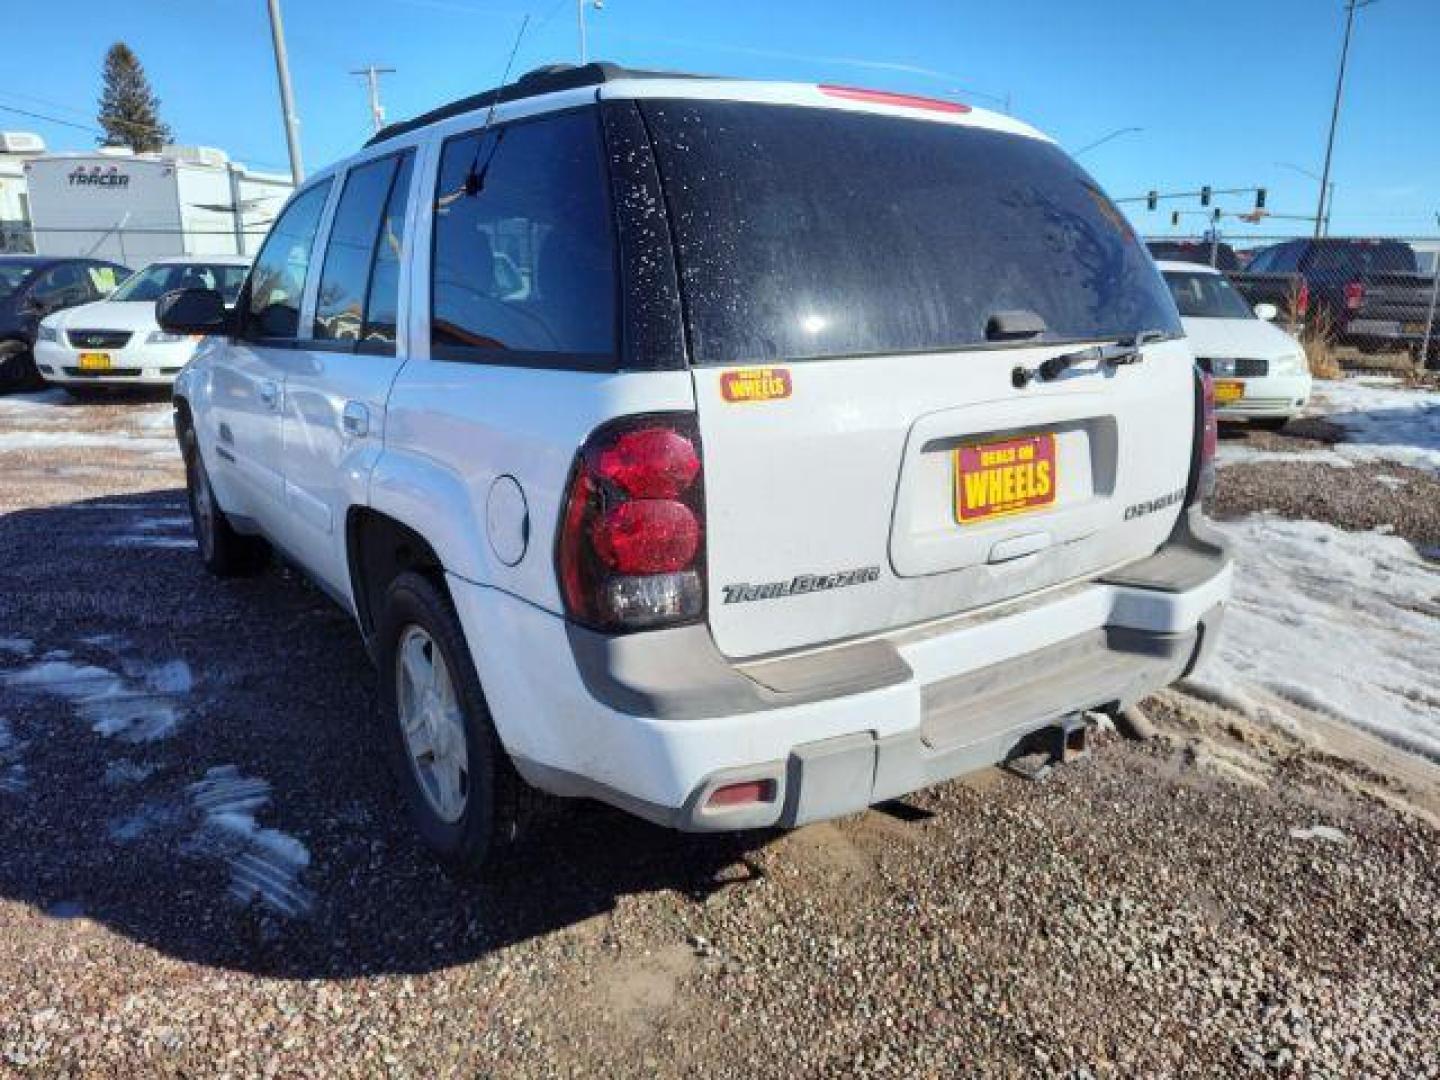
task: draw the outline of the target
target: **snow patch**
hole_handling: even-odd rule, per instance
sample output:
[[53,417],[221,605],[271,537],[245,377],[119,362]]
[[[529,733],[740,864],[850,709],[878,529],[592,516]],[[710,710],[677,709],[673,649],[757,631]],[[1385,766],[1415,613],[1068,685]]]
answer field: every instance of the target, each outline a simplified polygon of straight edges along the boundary
[[1231,536],[1236,563],[1234,590],[1215,656],[1187,686],[1200,696],[1250,716],[1274,722],[1292,730],[1304,728],[1306,715],[1318,713],[1356,725],[1411,751],[1440,762],[1440,568],[1426,561],[1406,540],[1379,532],[1347,532],[1326,524],[1261,515],[1215,526]]
[[231,874],[230,894],[242,905],[257,901],[287,916],[303,915],[313,905],[314,897],[298,880],[310,861],[309,851],[298,839],[278,830],[259,827],[254,814],[269,802],[271,787],[264,779],[242,777],[233,765],[208,769],[204,779],[188,786],[191,802],[203,815],[201,827],[188,846],[190,853],[217,856],[228,864]]
[[183,661],[173,661],[145,671],[138,686],[107,669],[65,659],[45,659],[28,667],[0,675],[5,683],[20,690],[57,696],[70,701],[82,719],[98,734],[133,743],[147,742],[168,737],[177,729],[181,715],[180,707],[172,695],[189,690],[190,671]]
[[1395,379],[1377,378],[1349,378],[1331,382],[1317,382],[1312,407],[1318,406],[1317,412],[1342,429],[1345,439],[1334,447],[1335,454],[1355,462],[1389,462],[1440,473],[1440,392],[1406,388]]
[[101,433],[54,431],[21,431],[0,432],[0,452],[53,449],[114,449],[161,454],[179,454],[178,445],[174,440],[128,434],[121,432]]

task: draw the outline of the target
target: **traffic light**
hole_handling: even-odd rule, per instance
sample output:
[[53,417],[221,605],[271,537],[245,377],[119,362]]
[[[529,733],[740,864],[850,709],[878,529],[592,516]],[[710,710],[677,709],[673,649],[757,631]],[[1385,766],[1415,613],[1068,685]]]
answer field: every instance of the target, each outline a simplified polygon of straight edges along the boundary
[[1202,187],[1200,194],[1200,203],[1202,207],[1209,207],[1211,203],[1212,189],[1209,185]]
[[1158,192],[1154,190],[1150,190],[1147,196],[1147,209],[1153,211],[1157,209],[1158,205]]
[[1267,190],[1262,186],[1256,190],[1255,205],[1255,210],[1264,209],[1266,205]]
[[1178,227],[1180,223],[1180,213],[1177,209],[1176,211],[1172,211],[1171,220],[1172,227]]

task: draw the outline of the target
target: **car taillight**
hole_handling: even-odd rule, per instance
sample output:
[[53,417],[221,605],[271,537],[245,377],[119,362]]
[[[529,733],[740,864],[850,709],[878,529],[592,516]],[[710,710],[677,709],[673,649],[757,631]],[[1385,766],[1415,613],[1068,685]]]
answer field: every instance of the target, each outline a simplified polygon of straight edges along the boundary
[[698,431],[693,414],[657,414],[626,418],[606,424],[591,435],[577,455],[563,509],[557,548],[557,570],[568,617],[592,628],[611,631],[648,629],[695,620],[705,611],[703,470]]
[[1346,284],[1344,288],[1344,300],[1346,308],[1351,311],[1357,311],[1363,303],[1365,295],[1365,285],[1361,282],[1355,281]]
[[1302,318],[1307,315],[1310,302],[1310,291],[1307,281],[1302,281],[1298,293],[1296,318]]
[[1190,480],[1187,490],[1186,505],[1201,503],[1211,495],[1215,483],[1215,460],[1218,444],[1218,421],[1216,416],[1213,378],[1209,373],[1196,367],[1196,435]]

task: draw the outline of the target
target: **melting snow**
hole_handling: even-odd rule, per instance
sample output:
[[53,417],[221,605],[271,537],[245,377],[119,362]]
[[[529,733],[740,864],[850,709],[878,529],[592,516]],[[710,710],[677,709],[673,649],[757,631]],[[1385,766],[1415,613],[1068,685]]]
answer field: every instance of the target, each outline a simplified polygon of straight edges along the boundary
[[258,826],[253,815],[270,801],[270,785],[262,779],[242,777],[233,765],[208,769],[204,779],[188,786],[192,804],[204,815],[200,830],[189,846],[192,852],[217,855],[231,867],[231,895],[242,903],[261,902],[286,915],[304,914],[313,903],[313,895],[299,883],[299,876],[310,863],[310,853],[299,840],[283,832]]
[[1383,461],[1440,472],[1440,392],[1406,389],[1394,379],[1352,379],[1316,383],[1316,395],[1321,414],[1344,431],[1346,440],[1333,448],[1338,455],[1355,462]]
[[1349,722],[1424,756],[1440,762],[1440,569],[1424,560],[1406,540],[1380,532],[1348,532],[1318,522],[1285,520],[1263,515],[1216,526],[1233,538],[1236,563],[1234,592],[1216,655],[1189,685],[1197,694],[1239,711],[1293,727],[1303,726],[1307,709]]
[[49,449],[115,449],[161,453],[179,453],[176,440],[147,436],[131,435],[121,432],[99,433],[85,432],[20,430],[0,432],[0,452]]
[[189,668],[181,661],[173,661],[145,671],[139,686],[104,668],[63,659],[48,659],[0,676],[4,682],[21,690],[63,697],[72,703],[81,717],[99,734],[129,742],[146,742],[170,736],[178,726],[181,710],[170,695],[188,690],[190,686]]

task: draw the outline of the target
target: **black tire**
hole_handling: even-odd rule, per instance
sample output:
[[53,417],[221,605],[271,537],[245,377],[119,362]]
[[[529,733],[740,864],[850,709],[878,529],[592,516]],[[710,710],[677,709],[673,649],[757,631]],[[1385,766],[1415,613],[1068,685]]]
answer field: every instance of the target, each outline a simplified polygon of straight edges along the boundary
[[26,350],[16,352],[0,353],[0,392],[15,391],[39,388],[45,385],[36,366],[31,352]]
[[255,575],[264,567],[268,559],[269,549],[262,539],[236,532],[215,499],[193,427],[187,424],[182,428],[180,439],[186,472],[188,501],[197,545],[203,563],[210,572],[221,579]]
[[1281,431],[1289,422],[1291,417],[1263,417],[1261,418],[1255,418],[1250,421],[1252,425],[1260,429],[1270,431]]
[[[406,571],[389,585],[377,626],[375,648],[379,667],[380,719],[389,763],[413,824],[423,842],[447,871],[461,877],[477,876],[513,845],[529,793],[499,741],[460,623],[448,596],[435,583],[418,573]],[[451,680],[464,723],[466,763],[463,810],[455,820],[447,820],[437,812],[424,788],[402,728],[399,707],[399,654],[402,640],[416,627],[440,653]]]

